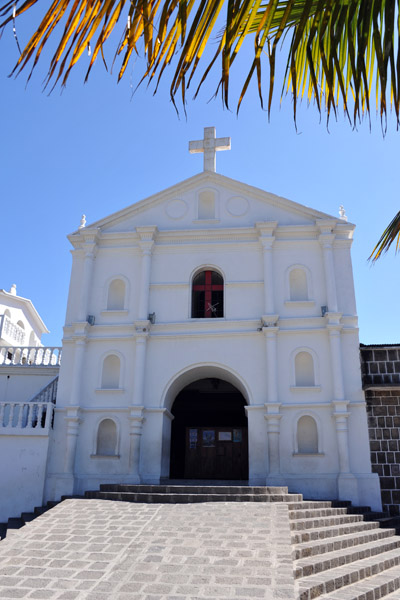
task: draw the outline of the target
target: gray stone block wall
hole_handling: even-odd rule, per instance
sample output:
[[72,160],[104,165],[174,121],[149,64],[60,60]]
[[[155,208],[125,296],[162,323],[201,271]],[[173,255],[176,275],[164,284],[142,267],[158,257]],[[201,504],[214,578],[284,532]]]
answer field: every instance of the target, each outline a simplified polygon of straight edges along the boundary
[[360,344],[361,360],[361,364],[363,387],[371,385],[390,385],[394,384],[400,386],[400,345],[376,346],[367,346]]
[[393,515],[400,515],[400,345],[376,346],[368,346],[360,345],[360,351],[362,378],[367,407],[372,469],[380,478],[383,509]]

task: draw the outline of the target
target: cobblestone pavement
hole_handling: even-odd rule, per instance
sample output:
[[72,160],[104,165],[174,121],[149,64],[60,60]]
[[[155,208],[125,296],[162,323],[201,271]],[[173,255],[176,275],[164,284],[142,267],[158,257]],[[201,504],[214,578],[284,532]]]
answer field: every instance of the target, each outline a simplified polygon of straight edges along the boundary
[[103,500],[66,500],[0,542],[0,599],[18,598],[72,600],[221,600],[277,599],[290,600],[295,598],[288,514],[287,505],[278,503],[208,503],[171,505],[126,503]]

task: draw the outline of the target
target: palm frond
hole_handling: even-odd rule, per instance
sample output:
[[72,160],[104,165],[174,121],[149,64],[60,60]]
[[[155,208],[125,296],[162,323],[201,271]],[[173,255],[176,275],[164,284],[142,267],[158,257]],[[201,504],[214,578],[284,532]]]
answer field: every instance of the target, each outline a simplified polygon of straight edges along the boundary
[[373,263],[379,258],[381,257],[383,253],[387,252],[392,243],[396,241],[396,252],[400,251],[400,210],[390,223],[381,236],[378,242],[372,252],[369,258]]
[[[46,83],[65,85],[73,68],[89,48],[94,47],[87,73],[88,77],[99,53],[104,57],[104,46],[114,31],[121,33],[114,53],[120,61],[118,80],[123,76],[133,53],[144,53],[144,68],[143,81],[154,82],[157,90],[160,79],[166,77],[168,66],[175,65],[170,80],[170,93],[173,100],[179,92],[185,104],[187,90],[202,65],[204,70],[199,74],[197,93],[219,58],[221,67],[217,88],[228,107],[232,65],[247,39],[253,40],[254,49],[243,79],[242,90],[237,103],[238,110],[254,77],[262,105],[264,96],[268,97],[268,111],[271,111],[276,75],[276,56],[278,45],[288,32],[292,40],[282,48],[287,60],[286,76],[282,77],[283,83],[282,93],[291,92],[295,119],[298,100],[303,97],[315,102],[319,111],[326,110],[328,120],[341,107],[353,125],[370,114],[373,95],[385,130],[389,107],[393,106],[398,126],[400,122],[400,87],[399,0],[52,0],[40,24],[26,45],[13,71],[17,75],[30,64],[32,73],[49,39],[54,38],[56,30],[61,32],[58,45],[50,62]],[[39,0],[26,0],[15,12],[15,0],[10,0],[0,8],[0,29],[36,5]],[[217,46],[212,60],[204,58],[205,51],[216,38]],[[266,66],[269,74],[264,83],[262,76]],[[223,21],[222,35],[217,34]]]

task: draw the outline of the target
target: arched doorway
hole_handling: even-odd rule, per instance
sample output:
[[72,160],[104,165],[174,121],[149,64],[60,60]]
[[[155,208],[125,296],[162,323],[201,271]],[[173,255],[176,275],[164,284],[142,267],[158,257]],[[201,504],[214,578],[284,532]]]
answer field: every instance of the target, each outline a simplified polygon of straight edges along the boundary
[[194,381],[182,389],[176,397],[171,410],[174,417],[171,433],[170,473],[171,479],[225,479],[248,480],[248,458],[247,419],[245,411],[246,402],[241,392],[230,383],[221,379],[208,377]]

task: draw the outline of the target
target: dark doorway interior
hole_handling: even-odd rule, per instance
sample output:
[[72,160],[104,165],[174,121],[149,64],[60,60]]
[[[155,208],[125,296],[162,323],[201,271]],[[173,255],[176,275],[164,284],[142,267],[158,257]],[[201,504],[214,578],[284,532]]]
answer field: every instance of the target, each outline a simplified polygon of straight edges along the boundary
[[242,394],[231,384],[219,379],[208,378],[196,381],[185,388],[178,394],[172,408],[173,416],[171,438],[170,477],[174,479],[248,479],[248,462],[247,419],[244,408],[246,403]]

